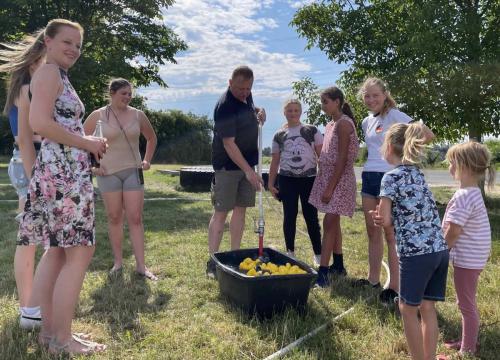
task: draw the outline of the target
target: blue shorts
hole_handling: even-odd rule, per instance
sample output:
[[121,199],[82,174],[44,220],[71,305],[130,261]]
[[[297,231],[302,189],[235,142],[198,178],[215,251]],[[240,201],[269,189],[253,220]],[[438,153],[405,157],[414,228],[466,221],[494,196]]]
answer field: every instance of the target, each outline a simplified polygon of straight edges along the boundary
[[399,263],[400,265],[400,287],[399,300],[406,304],[416,306],[420,305],[422,299],[433,301],[444,301],[445,297],[449,255],[449,251],[446,250],[438,252],[414,256],[400,257]]
[[367,197],[375,198],[379,198],[381,183],[382,178],[385,173],[383,172],[369,172],[363,171],[361,175],[362,177],[362,184],[361,195]]

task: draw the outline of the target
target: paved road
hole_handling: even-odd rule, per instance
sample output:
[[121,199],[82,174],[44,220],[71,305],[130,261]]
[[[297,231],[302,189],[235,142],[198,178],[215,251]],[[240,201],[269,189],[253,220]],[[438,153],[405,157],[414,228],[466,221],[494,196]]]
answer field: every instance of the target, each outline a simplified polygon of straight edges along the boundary
[[[451,176],[447,170],[443,169],[424,169],[423,171],[425,175],[426,181],[430,184],[436,186],[442,185],[443,186],[453,186],[457,184],[455,180]],[[356,177],[358,182],[361,182],[361,177],[362,167],[355,167],[355,171]],[[204,165],[200,166],[195,166],[196,168],[211,171],[213,167],[209,166]],[[497,173],[496,184],[500,185],[500,171]],[[268,168],[266,166],[263,170],[268,173]]]
[[[448,171],[449,170],[433,169],[425,169],[423,170],[425,178],[428,184],[436,186],[440,185],[447,186],[452,186],[456,185],[456,181],[452,178]],[[361,180],[361,176],[362,168],[360,167],[355,167],[356,177],[359,183]]]

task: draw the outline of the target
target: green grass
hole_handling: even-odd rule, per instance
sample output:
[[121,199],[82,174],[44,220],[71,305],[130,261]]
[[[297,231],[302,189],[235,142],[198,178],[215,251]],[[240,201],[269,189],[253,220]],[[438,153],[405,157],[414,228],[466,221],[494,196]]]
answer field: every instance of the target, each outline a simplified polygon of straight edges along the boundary
[[[306,313],[301,315],[291,310],[267,320],[250,318],[220,298],[217,282],[206,279],[204,274],[207,257],[207,226],[212,210],[208,193],[186,193],[178,187],[178,177],[163,175],[155,171],[166,166],[158,165],[146,173],[147,198],[184,198],[189,200],[157,201],[146,202],[144,214],[147,264],[162,278],[157,283],[143,282],[133,276],[134,262],[129,241],[124,246],[125,270],[123,278],[109,279],[107,273],[112,265],[112,257],[106,231],[106,222],[102,202],[97,202],[97,249],[84,283],[74,323],[74,330],[91,332],[97,340],[109,345],[107,352],[94,359],[262,359],[353,306],[353,311],[287,355],[286,359],[409,359],[400,319],[394,311],[383,307],[377,300],[375,290],[353,288],[348,279],[335,282],[331,292],[311,290]],[[36,345],[36,333],[23,332],[17,325],[17,304],[12,266],[17,228],[14,218],[17,203],[0,201],[0,209],[3,220],[0,226],[0,359],[49,359],[48,354]],[[498,355],[495,349],[500,339],[500,289],[498,285],[500,270],[500,198],[498,194],[490,202],[490,219],[493,226],[493,256],[480,278],[478,299],[482,322],[479,359],[497,359]],[[366,275],[367,250],[363,216],[359,208],[353,218],[342,220],[346,266],[352,278]],[[451,280],[453,271],[451,267],[446,302],[438,305],[440,333],[439,351],[444,352],[441,340],[457,337],[460,332],[460,317]],[[270,199],[265,201],[266,221],[265,244],[280,249],[284,247],[278,203]],[[257,238],[253,230],[253,219],[257,218],[257,209],[249,209],[242,247],[257,247]],[[298,233],[296,254],[303,260],[311,263],[312,253],[309,239]],[[434,188],[435,197],[444,207],[454,189]],[[9,185],[0,185],[0,200],[17,198]],[[8,184],[5,161],[0,167],[0,184]],[[223,241],[222,250],[228,250],[227,233]],[[298,228],[306,229],[299,215]]]

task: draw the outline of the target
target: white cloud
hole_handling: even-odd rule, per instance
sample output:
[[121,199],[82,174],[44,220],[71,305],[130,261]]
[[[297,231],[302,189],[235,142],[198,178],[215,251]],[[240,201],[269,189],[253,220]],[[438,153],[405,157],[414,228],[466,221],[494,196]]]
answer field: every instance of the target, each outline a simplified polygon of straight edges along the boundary
[[295,0],[289,0],[287,1],[291,8],[297,9],[303,7],[303,6],[311,4],[315,2],[315,0],[303,0],[299,1]]
[[274,0],[179,0],[165,11],[164,22],[169,26],[187,42],[189,50],[176,57],[178,64],[168,64],[160,68],[160,74],[170,87],[166,89],[152,87],[139,91],[152,102],[162,102],[186,99],[209,94],[221,94],[227,86],[227,82],[234,67],[246,63],[253,69],[255,74],[254,93],[260,97],[281,98],[290,92],[291,82],[298,79],[306,72],[311,70],[311,65],[293,54],[274,52],[266,48],[265,42],[257,37],[279,26],[275,19],[263,16],[263,13],[275,4]]

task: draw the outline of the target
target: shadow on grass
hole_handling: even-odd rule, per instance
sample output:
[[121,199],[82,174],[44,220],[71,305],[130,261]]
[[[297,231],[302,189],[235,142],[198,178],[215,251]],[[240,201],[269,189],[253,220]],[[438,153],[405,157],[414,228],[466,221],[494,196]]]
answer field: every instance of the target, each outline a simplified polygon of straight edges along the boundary
[[171,298],[170,294],[161,291],[155,292],[153,295],[150,288],[149,282],[134,274],[122,274],[108,276],[106,283],[92,293],[93,306],[85,316],[93,317],[108,324],[109,332],[115,338],[121,338],[125,335],[127,337],[133,336],[136,340],[143,338],[146,334],[144,329],[141,325],[139,315],[150,314],[154,314],[160,311],[167,305]]
[[38,331],[31,331],[29,332],[20,328],[16,316],[14,319],[4,322],[0,334],[0,359],[14,359],[18,360],[25,359],[48,359],[49,355],[47,351],[43,350],[37,343]]
[[[337,314],[332,313],[325,304],[319,306],[311,306],[311,300],[304,309],[296,309],[290,306],[280,312],[267,317],[262,317],[242,311],[239,307],[230,302],[219,293],[218,300],[225,308],[228,312],[233,314],[234,320],[246,325],[250,326],[256,329],[262,342],[274,343],[278,346],[274,351],[280,350],[280,347],[284,347],[321,326],[327,323],[327,326],[313,336],[308,339],[291,352],[306,353],[317,359],[346,359],[353,358],[354,355],[351,348],[341,341],[336,335],[335,325],[329,323]],[[271,355],[271,353],[264,355],[267,356]]]

